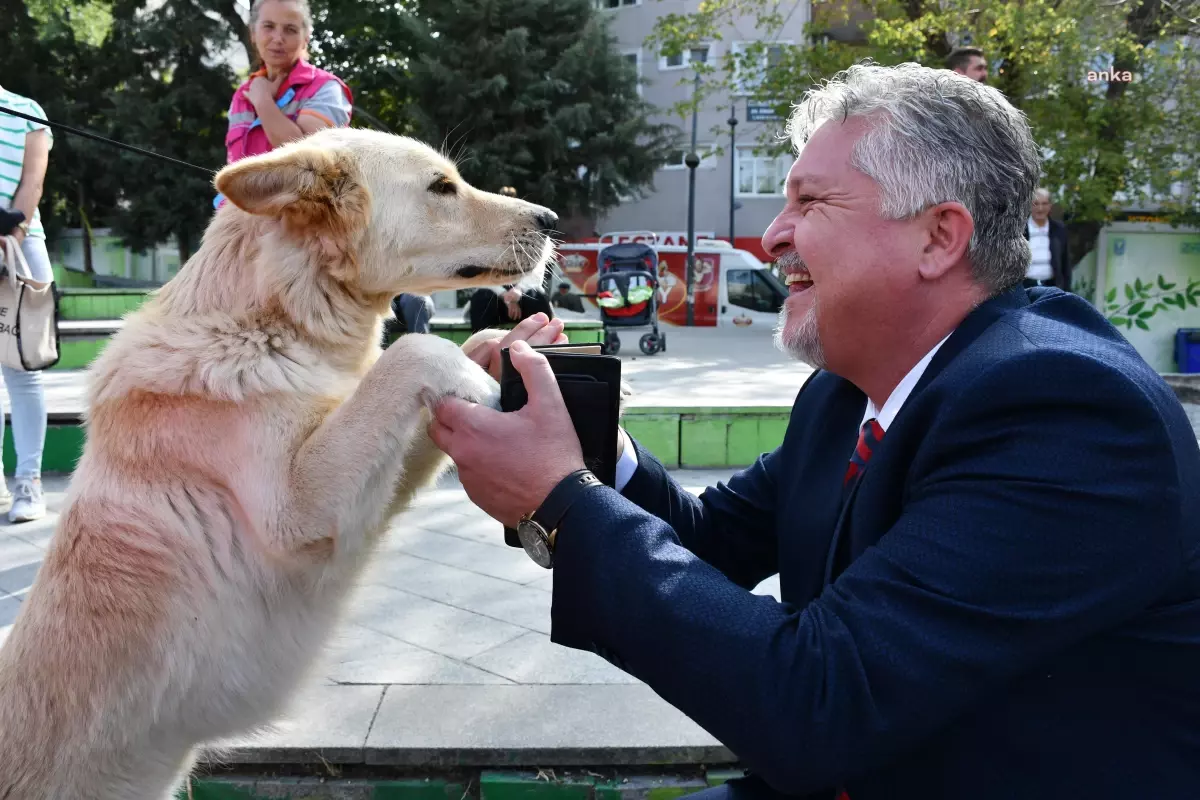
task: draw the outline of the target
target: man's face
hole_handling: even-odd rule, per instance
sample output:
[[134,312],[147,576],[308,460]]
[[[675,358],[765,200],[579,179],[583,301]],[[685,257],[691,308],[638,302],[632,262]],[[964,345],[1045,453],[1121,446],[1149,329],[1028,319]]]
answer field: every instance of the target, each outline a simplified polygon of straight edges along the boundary
[[1044,224],[1049,217],[1051,206],[1051,201],[1047,198],[1039,196],[1035,196],[1032,205],[1032,217],[1039,225]]
[[978,56],[971,56],[968,64],[964,67],[954,70],[973,80],[983,83],[987,83],[988,73],[988,66],[985,58]]
[[884,220],[880,215],[880,189],[876,182],[850,165],[853,147],[868,127],[861,117],[843,123],[827,121],[811,138],[789,172],[785,206],[763,235],[762,246],[779,264],[790,292],[780,315],[776,341],[780,348],[804,362],[842,374],[856,366],[866,342],[886,340],[889,320],[904,312],[905,298],[920,287],[917,267],[924,244],[919,221]]

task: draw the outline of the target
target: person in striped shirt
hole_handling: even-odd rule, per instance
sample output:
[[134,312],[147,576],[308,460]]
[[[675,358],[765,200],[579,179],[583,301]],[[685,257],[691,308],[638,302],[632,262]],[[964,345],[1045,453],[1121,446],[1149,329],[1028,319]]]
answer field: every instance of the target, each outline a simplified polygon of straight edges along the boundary
[[[0,113],[0,208],[22,212],[24,221],[0,234],[14,237],[20,244],[34,281],[48,283],[54,279],[38,205],[40,201],[52,143],[52,133],[46,125]],[[47,425],[45,394],[41,371],[22,371],[0,365],[0,373],[9,395],[16,457],[15,491],[10,492],[6,482],[0,477],[0,512],[7,508],[10,522],[31,521],[44,516],[46,509],[40,480],[41,464]],[[0,106],[42,119],[47,117],[37,102],[0,87]],[[0,432],[4,422],[0,416]]]

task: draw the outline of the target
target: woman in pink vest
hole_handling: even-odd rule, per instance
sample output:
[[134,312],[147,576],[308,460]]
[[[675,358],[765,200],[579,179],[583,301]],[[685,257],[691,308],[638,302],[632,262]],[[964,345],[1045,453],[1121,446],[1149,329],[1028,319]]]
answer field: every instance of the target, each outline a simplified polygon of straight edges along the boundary
[[306,62],[307,47],[312,31],[312,18],[308,0],[258,0],[251,5],[249,22],[251,38],[260,62],[259,67],[234,93],[229,112],[229,127],[226,141],[228,162],[267,152],[287,142],[302,138],[324,127],[348,127],[352,111],[352,92],[341,79]]

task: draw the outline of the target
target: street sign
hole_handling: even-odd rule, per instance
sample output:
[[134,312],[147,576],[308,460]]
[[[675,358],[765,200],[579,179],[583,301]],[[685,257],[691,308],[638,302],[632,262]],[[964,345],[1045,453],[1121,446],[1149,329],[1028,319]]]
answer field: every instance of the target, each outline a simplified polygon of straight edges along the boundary
[[780,118],[776,112],[773,105],[766,103],[754,103],[747,101],[747,122],[754,122],[778,121]]

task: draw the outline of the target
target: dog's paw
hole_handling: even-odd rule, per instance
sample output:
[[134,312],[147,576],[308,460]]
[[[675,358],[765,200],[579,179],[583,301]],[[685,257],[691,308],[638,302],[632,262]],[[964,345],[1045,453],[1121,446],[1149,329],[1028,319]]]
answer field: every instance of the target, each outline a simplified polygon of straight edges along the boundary
[[500,410],[500,388],[498,383],[484,370],[472,361],[464,358],[465,368],[460,381],[448,393],[473,403],[487,406],[496,410]]
[[449,395],[499,409],[499,385],[485,370],[467,356],[458,345],[435,335],[409,334],[401,338],[385,351],[377,367],[396,371],[407,378],[408,387],[417,389],[423,405],[431,408]]

